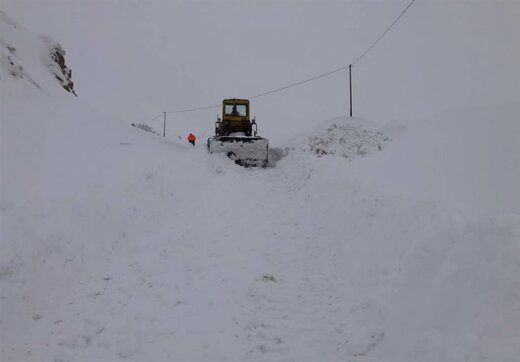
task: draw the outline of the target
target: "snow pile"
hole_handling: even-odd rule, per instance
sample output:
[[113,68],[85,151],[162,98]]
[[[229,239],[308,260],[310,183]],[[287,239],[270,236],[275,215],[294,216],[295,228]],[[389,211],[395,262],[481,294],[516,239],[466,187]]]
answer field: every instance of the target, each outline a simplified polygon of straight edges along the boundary
[[397,136],[403,132],[402,126],[391,124],[383,129],[375,123],[365,119],[355,118],[341,116],[332,119],[320,122],[319,125],[310,130],[303,131],[291,140],[287,142],[285,147],[277,147],[270,145],[269,152],[269,163],[271,167],[275,167],[280,160],[288,156],[289,153],[309,153],[320,157],[330,155],[335,155],[351,161],[356,158],[366,156],[381,151],[385,147],[385,143],[392,140],[386,133],[387,128],[389,133],[395,133]]
[[390,141],[389,137],[385,136],[381,131],[369,129],[370,122],[357,119],[351,119],[344,117],[340,117],[326,122],[326,130],[316,132],[309,138],[308,149],[311,152],[319,156],[335,154],[350,160],[356,157],[363,156],[376,152],[381,151],[385,142]]
[[[265,169],[242,169],[224,155],[208,155],[202,142],[193,147],[182,139],[167,140],[112,120],[83,106],[77,98],[67,95],[40,57],[49,44],[9,22],[10,36],[1,40],[17,51],[4,47],[4,54],[18,55],[25,71],[23,78],[14,77],[2,66],[1,151],[0,359],[7,361],[294,361],[413,362],[464,361],[516,361],[520,353],[520,211],[519,128],[514,107],[468,115],[464,112],[433,121],[391,125],[380,130],[366,121],[337,119],[280,146],[277,167]],[[339,157],[316,157],[308,140],[318,140],[319,150]],[[27,74],[42,88],[27,83]],[[291,145],[288,154],[280,150]]]

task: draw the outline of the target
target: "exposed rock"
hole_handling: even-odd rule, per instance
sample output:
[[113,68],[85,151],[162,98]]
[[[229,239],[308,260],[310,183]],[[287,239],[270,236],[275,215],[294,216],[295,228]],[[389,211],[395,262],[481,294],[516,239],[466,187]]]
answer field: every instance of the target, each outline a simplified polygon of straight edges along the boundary
[[71,79],[72,73],[70,69],[66,66],[65,61],[65,56],[66,52],[62,49],[60,45],[55,43],[50,49],[51,53],[51,57],[53,61],[49,66],[54,74],[56,78],[65,90],[72,93],[77,96],[74,90],[74,84]]
[[[43,65],[59,83],[65,90],[77,96],[72,79],[72,73],[65,63],[65,52],[59,43],[49,37],[40,35],[36,35],[21,26],[18,27],[15,22],[8,17],[4,12],[0,10],[0,24],[2,28],[0,35],[0,72],[7,77],[10,76],[23,82],[31,84],[37,88],[42,89],[46,87],[45,81],[48,80],[46,73],[37,69],[39,65]],[[39,59],[42,64],[37,64]]]

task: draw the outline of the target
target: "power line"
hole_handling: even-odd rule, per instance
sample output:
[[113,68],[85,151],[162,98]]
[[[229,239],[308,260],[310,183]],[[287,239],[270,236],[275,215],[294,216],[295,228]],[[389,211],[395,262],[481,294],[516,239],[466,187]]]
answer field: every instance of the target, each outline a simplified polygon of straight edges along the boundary
[[367,49],[357,58],[350,64],[354,65],[361,59],[379,42],[389,31],[400,19],[413,4],[416,0],[412,0],[396,19],[394,21]]
[[[375,46],[390,30],[401,18],[413,4],[417,0],[412,0],[400,14],[380,36],[359,56],[352,62],[348,65],[343,66],[337,69],[309,78],[281,87],[267,91],[248,97],[248,99],[252,99],[261,97],[275,93],[301,85],[342,71],[347,69],[355,64],[361,60],[366,54],[372,50]],[[221,104],[217,104],[215,105],[211,105],[188,109],[173,111],[169,111],[164,113],[171,114],[186,113],[215,108],[221,107]]]
[[214,108],[221,107],[221,104],[217,104],[215,105],[211,105],[195,108],[181,110],[173,111],[168,111],[164,113],[170,114],[187,113],[202,110],[210,109]]
[[275,89],[268,91],[253,96],[247,97],[250,99],[258,98],[264,96],[284,90],[316,80],[327,76],[344,70],[348,68],[348,64],[347,66],[342,67],[332,71],[315,76],[311,78],[305,79],[305,80],[290,84],[286,86]]
[[[287,89],[306,83],[313,81],[344,70],[348,68],[348,64],[347,66],[342,67],[332,71],[315,76],[283,87],[267,91],[262,93],[247,97],[247,99],[252,99],[261,97]],[[216,105],[211,105],[200,107],[181,110],[173,111],[167,111],[166,114],[172,114],[185,113],[216,108],[220,108],[222,104],[214,104]],[[157,118],[163,114],[160,114]]]
[[163,116],[163,112],[162,112],[156,116],[148,121],[148,123],[150,123],[154,121],[160,117]]
[[[292,84],[269,91],[267,91],[248,98],[250,99],[257,98],[284,90],[307,83],[327,76],[347,69],[350,67],[347,65],[342,67],[335,70],[312,77]],[[360,56],[350,64],[353,65],[366,55],[389,31],[399,20],[413,4],[417,0],[412,0],[396,19],[393,22]]]

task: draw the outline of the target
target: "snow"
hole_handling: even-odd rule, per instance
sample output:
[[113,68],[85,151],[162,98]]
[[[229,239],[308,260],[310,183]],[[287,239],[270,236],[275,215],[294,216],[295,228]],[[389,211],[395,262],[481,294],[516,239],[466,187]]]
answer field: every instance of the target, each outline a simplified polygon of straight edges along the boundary
[[232,133],[228,138],[224,139],[213,137],[209,138],[207,142],[208,151],[212,154],[221,153],[228,156],[233,159],[236,163],[247,167],[252,166],[265,167],[269,166],[269,159],[268,152],[269,144],[267,139],[259,137],[247,137],[243,134],[236,136],[237,133]]
[[[449,111],[432,120],[391,122],[384,127],[363,119],[337,118],[320,122],[316,128],[302,128],[299,134],[270,146],[277,156],[276,167],[265,169],[240,168],[223,155],[208,155],[203,141],[193,147],[182,138],[165,139],[119,122],[88,107],[61,87],[42,57],[50,44],[1,14],[1,167],[0,360],[5,361],[379,361],[517,361],[520,354],[520,158],[519,127],[515,106]],[[12,55],[6,44],[16,48],[14,60],[23,67],[23,78],[12,74],[5,57]]]

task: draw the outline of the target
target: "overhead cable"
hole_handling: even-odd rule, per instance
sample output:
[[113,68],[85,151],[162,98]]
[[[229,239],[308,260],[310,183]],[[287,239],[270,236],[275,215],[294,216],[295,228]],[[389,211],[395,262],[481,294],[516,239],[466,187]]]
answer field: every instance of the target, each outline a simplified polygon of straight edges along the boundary
[[150,123],[154,121],[160,117],[163,116],[163,112],[159,114],[147,122]]
[[357,58],[350,64],[354,65],[360,60],[378,43],[389,31],[399,20],[413,4],[416,0],[412,0],[408,5],[394,21],[370,46]]
[[[348,65],[343,66],[337,69],[297,82],[281,87],[267,91],[248,97],[248,99],[252,99],[261,97],[282,91],[291,88],[337,73],[347,69],[351,66],[355,65],[358,62],[369,52],[375,47],[375,46],[390,30],[402,17],[413,4],[417,0],[412,0],[400,14],[380,36],[359,56],[352,62]],[[188,109],[173,111],[165,112],[169,114],[181,113],[185,113],[221,107],[221,104],[217,104],[215,105],[211,105]]]
[[221,107],[221,104],[215,104],[217,105],[212,105],[204,106],[196,108],[187,109],[174,111],[168,111],[164,113],[170,114],[185,113],[197,111],[201,110],[205,110],[214,108]]
[[348,64],[347,66],[342,67],[332,71],[325,73],[294,83],[290,84],[286,86],[275,89],[268,91],[253,96],[247,97],[250,99],[258,98],[264,96],[284,90],[300,85],[306,83],[313,81],[344,70],[348,68]]

